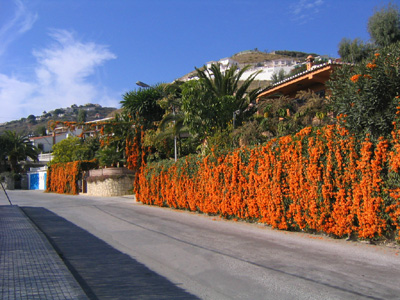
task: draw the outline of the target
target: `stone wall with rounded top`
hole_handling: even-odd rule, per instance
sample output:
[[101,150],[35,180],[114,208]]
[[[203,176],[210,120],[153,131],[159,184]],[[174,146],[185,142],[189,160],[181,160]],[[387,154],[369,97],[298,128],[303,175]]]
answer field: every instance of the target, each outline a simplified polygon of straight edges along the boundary
[[107,169],[89,170],[89,177],[85,180],[87,180],[87,195],[94,196],[108,197],[128,195],[133,193],[134,172],[130,170],[123,168],[105,168]]

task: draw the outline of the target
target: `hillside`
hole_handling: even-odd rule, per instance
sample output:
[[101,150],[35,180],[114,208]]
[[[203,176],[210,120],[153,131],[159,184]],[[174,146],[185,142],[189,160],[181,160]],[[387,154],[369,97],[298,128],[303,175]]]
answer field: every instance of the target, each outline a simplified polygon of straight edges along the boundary
[[289,58],[289,56],[278,54],[272,53],[268,53],[257,51],[245,51],[238,53],[231,56],[230,58],[236,61],[240,64],[256,64],[261,62],[275,60],[285,58]]
[[[296,51],[280,50],[274,51],[269,53],[256,50],[247,50],[235,54],[228,58],[237,61],[241,66],[246,65],[255,65],[270,61],[282,59],[294,59],[300,62],[304,62],[309,54],[316,57],[320,55],[313,53],[308,53]],[[196,75],[196,71],[195,70],[181,77],[179,80],[186,80]],[[263,82],[254,84],[255,87],[268,85],[268,82]],[[200,69],[204,66],[198,66]]]
[[78,116],[81,110],[82,111],[86,112],[86,121],[90,121],[105,118],[118,109],[110,107],[103,107],[98,104],[93,104],[89,103],[84,105],[77,106],[77,104],[67,108],[60,108],[47,112],[43,112],[42,116],[35,116],[31,115],[21,119],[8,122],[0,125],[0,133],[8,130],[25,133],[25,134],[34,136],[43,134],[43,128],[47,128],[47,124],[50,120],[59,121],[78,121]]

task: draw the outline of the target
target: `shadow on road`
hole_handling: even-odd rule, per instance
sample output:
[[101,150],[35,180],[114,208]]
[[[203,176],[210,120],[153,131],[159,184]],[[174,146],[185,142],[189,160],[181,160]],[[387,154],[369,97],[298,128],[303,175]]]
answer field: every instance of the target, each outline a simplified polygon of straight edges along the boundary
[[44,208],[30,207],[21,207],[26,214],[47,237],[55,249],[71,271],[90,299],[200,299],[182,289],[164,277],[152,271],[129,256],[120,252],[88,232],[48,210]]

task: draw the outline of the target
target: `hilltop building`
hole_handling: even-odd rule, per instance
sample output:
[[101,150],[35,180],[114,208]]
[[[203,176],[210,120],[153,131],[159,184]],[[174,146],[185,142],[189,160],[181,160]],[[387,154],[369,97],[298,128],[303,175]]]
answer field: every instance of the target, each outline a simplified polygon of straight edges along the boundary
[[[251,76],[254,72],[262,71],[257,75],[256,80],[263,81],[268,81],[272,80],[273,74],[278,74],[282,69],[288,75],[295,67],[300,64],[297,60],[290,58],[285,59],[279,59],[261,62],[254,64],[249,65],[253,66],[243,73],[241,79],[244,80]],[[231,67],[229,66],[237,65],[239,69],[249,64],[240,64],[236,61],[230,58],[224,58],[218,61],[211,61],[206,64],[207,68],[210,68],[212,64],[220,64],[221,71],[225,71]]]
[[[287,75],[297,66],[302,65],[295,59],[289,58],[272,60],[256,63],[258,64],[243,64],[238,62],[231,58],[224,58],[217,61],[211,61],[206,64],[206,68],[210,68],[212,64],[219,64],[222,72],[226,71],[228,69],[232,66],[238,66],[239,70],[247,65],[252,65],[247,71],[242,74],[241,80],[245,80],[249,77],[255,72],[262,71],[257,75],[256,80],[261,81],[271,81],[273,75],[279,73],[282,69]],[[184,81],[195,79],[198,79],[194,72],[191,73],[180,78],[179,80]]]

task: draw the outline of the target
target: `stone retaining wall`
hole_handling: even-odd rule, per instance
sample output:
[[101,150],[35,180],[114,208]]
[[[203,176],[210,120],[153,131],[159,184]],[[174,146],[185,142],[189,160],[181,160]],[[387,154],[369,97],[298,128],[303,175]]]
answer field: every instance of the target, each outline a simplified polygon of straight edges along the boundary
[[104,169],[90,170],[89,172],[89,176],[87,179],[87,195],[96,196],[108,197],[113,196],[121,196],[125,195],[132,194],[133,185],[134,179],[134,172],[129,170],[125,168],[108,168]]
[[119,178],[110,178],[89,182],[87,182],[87,195],[94,196],[110,197],[113,196],[121,196],[125,195],[132,194],[133,185],[134,177],[130,175],[126,175]]

